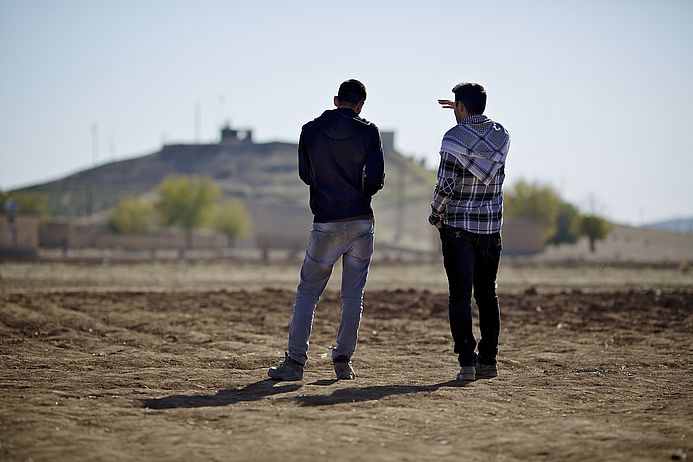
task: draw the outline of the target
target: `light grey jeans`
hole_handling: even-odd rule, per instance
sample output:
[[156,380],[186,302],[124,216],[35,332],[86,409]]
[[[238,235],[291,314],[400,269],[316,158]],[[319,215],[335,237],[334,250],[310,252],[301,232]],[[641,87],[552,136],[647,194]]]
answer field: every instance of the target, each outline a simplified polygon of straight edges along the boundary
[[374,220],[354,220],[350,221],[327,223],[314,223],[311,232],[301,270],[289,331],[288,354],[295,361],[305,365],[308,358],[307,354],[315,309],[330,277],[334,264],[342,256],[341,318],[336,345],[332,352],[332,359],[342,356],[351,357],[355,351],[363,307],[363,295],[374,246]]

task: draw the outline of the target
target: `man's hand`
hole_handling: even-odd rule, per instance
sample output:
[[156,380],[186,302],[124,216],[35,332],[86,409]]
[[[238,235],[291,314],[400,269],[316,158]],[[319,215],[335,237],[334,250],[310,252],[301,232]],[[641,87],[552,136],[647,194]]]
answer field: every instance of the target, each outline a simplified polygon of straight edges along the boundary
[[439,229],[439,230],[442,229],[442,219],[440,215],[435,213],[436,212],[432,212],[429,216],[428,219],[429,223]]
[[455,108],[455,104],[453,101],[444,99],[438,99],[438,103],[440,104],[442,108],[447,109],[453,109]]

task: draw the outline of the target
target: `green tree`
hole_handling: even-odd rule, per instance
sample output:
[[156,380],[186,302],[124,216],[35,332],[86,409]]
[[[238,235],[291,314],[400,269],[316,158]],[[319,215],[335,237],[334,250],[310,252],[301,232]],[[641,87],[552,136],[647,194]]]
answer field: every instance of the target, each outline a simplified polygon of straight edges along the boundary
[[596,215],[586,215],[581,218],[580,228],[581,234],[589,238],[590,251],[595,253],[595,244],[597,240],[604,239],[614,226],[603,218]]
[[192,243],[192,231],[208,221],[208,217],[214,202],[220,193],[218,186],[210,179],[174,175],[166,178],[158,187],[159,198],[155,205],[161,223],[166,226],[179,226],[184,229],[186,238],[186,248],[190,248]]
[[544,228],[543,237],[545,241],[550,240],[556,233],[557,226],[556,225],[557,219],[562,202],[559,195],[551,186],[520,180],[510,189],[504,195],[504,209],[506,216],[529,219],[541,225]]
[[4,204],[4,200],[11,199],[15,201],[20,206],[19,213],[22,214],[32,214],[36,215],[41,219],[48,217],[48,198],[42,193],[23,190],[19,190],[4,194],[2,202]]
[[229,199],[217,205],[214,209],[212,223],[213,228],[223,233],[227,238],[229,247],[233,246],[234,242],[238,239],[248,236],[251,229],[251,220],[244,205],[241,201],[233,199]]
[[120,201],[110,212],[108,222],[110,228],[117,233],[128,234],[143,233],[153,229],[153,222],[152,218],[153,208],[150,203],[140,198],[134,197],[126,197]]
[[548,242],[555,245],[566,244],[576,243],[581,233],[580,227],[581,219],[579,211],[575,206],[567,202],[561,202],[556,218],[555,225],[555,232]]

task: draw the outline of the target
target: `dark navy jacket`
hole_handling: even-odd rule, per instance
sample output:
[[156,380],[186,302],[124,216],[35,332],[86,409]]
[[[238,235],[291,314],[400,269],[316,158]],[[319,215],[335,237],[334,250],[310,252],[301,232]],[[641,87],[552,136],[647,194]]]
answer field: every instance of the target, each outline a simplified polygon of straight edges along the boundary
[[357,116],[353,110],[344,107],[326,111],[319,117],[303,125],[298,148],[299,176],[310,188],[310,206],[316,223],[372,217],[371,197],[384,186],[384,160],[380,135],[377,127],[372,123]]

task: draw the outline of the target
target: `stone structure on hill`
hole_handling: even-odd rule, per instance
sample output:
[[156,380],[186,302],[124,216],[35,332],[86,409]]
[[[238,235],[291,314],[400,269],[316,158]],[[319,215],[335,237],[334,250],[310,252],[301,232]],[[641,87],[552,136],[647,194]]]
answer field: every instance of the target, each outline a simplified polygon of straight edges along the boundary
[[252,129],[246,129],[240,130],[232,128],[228,122],[221,130],[220,133],[220,139],[219,144],[224,145],[234,144],[241,143],[253,143],[252,134],[253,134]]

